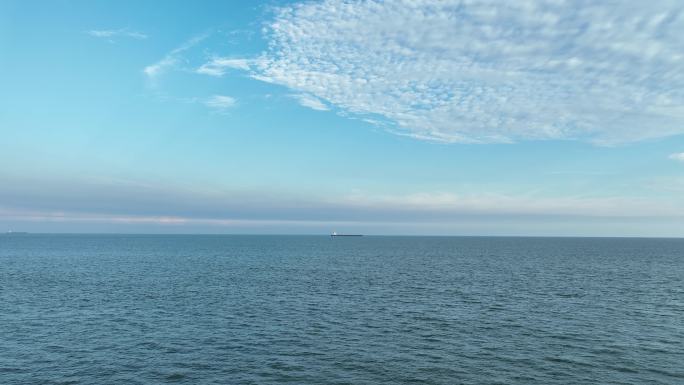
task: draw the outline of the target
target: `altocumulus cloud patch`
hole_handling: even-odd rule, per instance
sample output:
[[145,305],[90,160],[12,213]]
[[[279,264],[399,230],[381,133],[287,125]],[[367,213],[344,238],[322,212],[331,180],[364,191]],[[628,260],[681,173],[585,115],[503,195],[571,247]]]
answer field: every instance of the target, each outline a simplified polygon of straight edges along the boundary
[[623,2],[597,4],[591,1],[522,1],[506,2],[481,0],[461,1],[328,1],[302,3],[277,9],[266,29],[270,48],[258,58],[249,61],[249,70],[254,78],[286,86],[299,94],[323,101],[351,114],[382,116],[394,132],[419,138],[450,142],[505,142],[534,139],[580,139],[602,144],[621,143],[684,133],[684,20],[682,3],[674,1]]

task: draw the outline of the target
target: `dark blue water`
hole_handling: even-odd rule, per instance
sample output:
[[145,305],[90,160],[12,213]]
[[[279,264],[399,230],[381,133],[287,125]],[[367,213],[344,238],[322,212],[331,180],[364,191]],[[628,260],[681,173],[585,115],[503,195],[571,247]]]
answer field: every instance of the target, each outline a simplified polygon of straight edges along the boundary
[[177,236],[19,235],[0,237],[0,384],[283,384],[684,384],[684,240],[656,239],[361,237],[355,238],[252,236]]

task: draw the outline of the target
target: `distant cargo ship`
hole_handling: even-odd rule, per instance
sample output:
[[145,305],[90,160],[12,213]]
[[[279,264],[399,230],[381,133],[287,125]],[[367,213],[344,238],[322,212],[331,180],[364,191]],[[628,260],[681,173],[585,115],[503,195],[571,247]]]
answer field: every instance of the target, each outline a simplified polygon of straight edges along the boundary
[[337,232],[333,232],[329,235],[332,237],[359,237],[363,235],[361,234],[338,234]]
[[26,232],[19,232],[10,230],[6,232],[6,235],[20,235],[29,234]]

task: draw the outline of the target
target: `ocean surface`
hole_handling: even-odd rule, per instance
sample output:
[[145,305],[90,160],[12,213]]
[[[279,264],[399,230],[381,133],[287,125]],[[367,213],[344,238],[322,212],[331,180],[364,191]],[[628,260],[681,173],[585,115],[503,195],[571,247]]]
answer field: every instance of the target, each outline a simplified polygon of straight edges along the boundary
[[684,384],[684,239],[445,237],[387,237],[333,238],[326,236],[144,236],[122,235],[28,235],[0,236],[0,384],[545,384]]

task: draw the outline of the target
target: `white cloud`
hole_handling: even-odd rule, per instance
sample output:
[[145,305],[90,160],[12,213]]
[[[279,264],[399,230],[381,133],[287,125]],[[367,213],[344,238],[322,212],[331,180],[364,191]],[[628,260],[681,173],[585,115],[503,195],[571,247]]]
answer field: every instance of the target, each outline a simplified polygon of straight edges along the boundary
[[94,37],[111,39],[117,37],[125,37],[137,39],[146,39],[149,37],[145,34],[140,32],[122,28],[123,29],[111,30],[93,30],[87,31],[88,34]]
[[163,72],[167,68],[172,66],[176,64],[177,60],[174,56],[167,56],[155,63],[144,68],[143,71],[148,77],[153,78],[157,76]]
[[534,139],[580,139],[602,144],[621,143],[684,133],[684,3],[666,0],[609,3],[582,1],[533,0],[506,2],[487,0],[399,0],[390,2],[327,0],[320,2],[305,2],[279,8],[266,29],[269,49],[251,63],[232,60],[229,65],[210,62],[201,67],[205,73],[220,76],[227,67],[249,70],[254,78],[285,86],[298,93],[309,95],[353,114],[382,117],[395,125],[391,131],[417,138],[449,142],[505,142]]
[[230,69],[250,70],[250,61],[245,59],[218,58],[214,58],[197,69],[196,72],[200,74],[204,74],[212,76],[221,77]]
[[302,106],[310,108],[316,110],[325,111],[330,109],[319,99],[311,95],[307,94],[295,94],[297,95],[290,95],[299,102]]
[[142,71],[151,79],[153,79],[165,72],[167,70],[177,65],[180,59],[179,55],[183,52],[193,47],[208,37],[209,35],[205,33],[194,37],[188,40],[179,46],[172,50],[156,63],[146,66]]
[[684,162],[684,152],[680,153],[674,153],[670,155],[669,154],[669,159],[675,160],[677,161]]
[[205,105],[211,108],[218,110],[224,110],[229,109],[235,106],[237,102],[235,98],[229,96],[221,95],[213,95],[204,102]]

